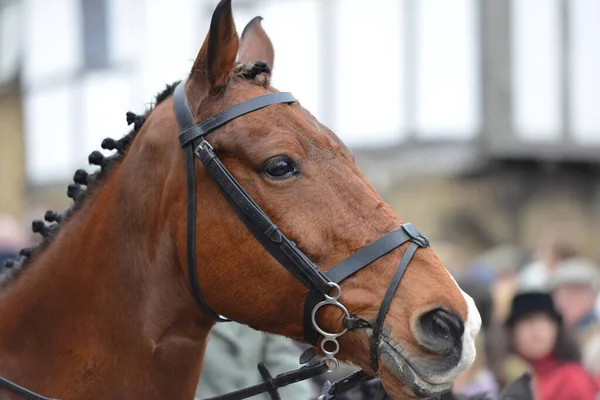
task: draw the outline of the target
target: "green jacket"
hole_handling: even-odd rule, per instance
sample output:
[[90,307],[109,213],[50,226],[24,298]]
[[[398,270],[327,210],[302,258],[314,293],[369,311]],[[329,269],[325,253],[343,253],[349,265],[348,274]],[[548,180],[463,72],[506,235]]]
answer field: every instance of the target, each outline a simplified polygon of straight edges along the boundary
[[[263,362],[269,370],[273,376],[299,368],[299,358],[301,351],[292,341],[284,337],[267,334],[257,331],[247,326],[232,322],[216,324],[211,331],[205,354],[204,361],[195,399],[199,400],[223,394],[263,382],[256,366],[259,362]],[[289,385],[280,389],[282,400],[315,400],[318,395],[316,387],[309,380]],[[268,394],[250,398],[258,400],[269,400]]]

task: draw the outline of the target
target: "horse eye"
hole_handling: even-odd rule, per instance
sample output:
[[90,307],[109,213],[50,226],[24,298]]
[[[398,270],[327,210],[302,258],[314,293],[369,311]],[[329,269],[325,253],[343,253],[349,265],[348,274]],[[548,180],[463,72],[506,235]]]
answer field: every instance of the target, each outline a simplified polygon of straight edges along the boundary
[[277,180],[285,179],[297,174],[299,170],[296,163],[293,160],[286,156],[277,156],[266,161],[263,167],[263,173],[272,179]]

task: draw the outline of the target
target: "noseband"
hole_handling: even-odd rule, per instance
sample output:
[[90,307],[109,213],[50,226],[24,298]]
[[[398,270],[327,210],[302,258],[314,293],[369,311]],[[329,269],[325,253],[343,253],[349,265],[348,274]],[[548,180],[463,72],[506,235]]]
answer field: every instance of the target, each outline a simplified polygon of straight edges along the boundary
[[[193,295],[200,307],[218,322],[229,321],[217,314],[208,306],[201,295],[195,261],[196,190],[194,154],[199,158],[204,167],[237,214],[257,240],[276,260],[309,289],[304,308],[304,340],[316,346],[320,334],[323,338],[320,347],[330,370],[336,369],[339,364],[335,356],[339,350],[338,338],[350,329],[372,327],[368,322],[352,316],[343,304],[339,302],[342,292],[340,283],[376,260],[405,243],[410,242],[389,285],[372,328],[370,344],[370,362],[374,372],[378,371],[378,348],[384,320],[402,277],[417,248],[430,246],[428,240],[409,223],[404,224],[368,245],[324,273],[290,240],[279,229],[241,186],[223,164],[206,139],[207,135],[236,118],[274,104],[290,104],[297,101],[290,92],[279,92],[262,95],[237,104],[198,124],[194,124],[193,116],[185,94],[185,80],[176,86],[173,97],[175,114],[181,132],[179,138],[185,153],[187,178],[188,214],[187,242],[188,270]],[[344,329],[337,333],[327,332],[318,325],[316,318],[317,311],[327,305],[335,306],[344,313]]]
[[[291,104],[297,101],[289,92],[270,93],[250,99],[230,107],[199,124],[195,124],[192,112],[185,96],[185,80],[177,85],[173,94],[174,110],[180,131],[179,140],[184,151],[187,177],[187,259],[189,279],[193,296],[200,308],[217,322],[226,322],[230,321],[212,310],[203,298],[198,279],[195,256],[196,232],[196,187],[194,155],[199,158],[204,167],[241,220],[256,239],[277,261],[309,289],[304,308],[303,333],[305,342],[316,345],[322,335],[320,347],[324,356],[320,364],[310,367],[306,366],[273,378],[263,364],[257,366],[265,383],[206,400],[241,399],[267,392],[273,400],[280,399],[278,388],[336,369],[339,365],[336,355],[339,351],[339,343],[337,339],[349,330],[371,328],[370,347],[370,363],[374,373],[378,372],[378,348],[385,318],[403,275],[417,249],[430,246],[428,240],[409,223],[404,224],[361,249],[326,272],[322,272],[294,243],[286,237],[242,187],[224,165],[206,140],[207,135],[236,118],[274,104]],[[339,300],[342,294],[341,282],[408,241],[410,243],[402,257],[384,296],[376,318],[372,324],[360,318],[351,316],[347,309]],[[333,384],[327,382],[319,399],[330,399],[373,377],[363,371],[359,371]],[[338,333],[326,332],[317,322],[317,310],[328,305],[338,307],[344,313],[344,327]],[[0,386],[24,398],[36,400],[53,400],[28,390],[0,376]],[[307,363],[315,353],[313,349],[301,357],[301,363]]]

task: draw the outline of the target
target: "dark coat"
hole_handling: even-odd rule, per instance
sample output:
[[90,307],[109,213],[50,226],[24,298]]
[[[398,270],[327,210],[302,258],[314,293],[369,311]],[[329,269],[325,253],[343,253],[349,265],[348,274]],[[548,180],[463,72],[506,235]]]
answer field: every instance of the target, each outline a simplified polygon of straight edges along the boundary
[[531,388],[531,376],[528,372],[519,378],[512,382],[503,390],[501,392],[499,396],[499,400],[535,400]]

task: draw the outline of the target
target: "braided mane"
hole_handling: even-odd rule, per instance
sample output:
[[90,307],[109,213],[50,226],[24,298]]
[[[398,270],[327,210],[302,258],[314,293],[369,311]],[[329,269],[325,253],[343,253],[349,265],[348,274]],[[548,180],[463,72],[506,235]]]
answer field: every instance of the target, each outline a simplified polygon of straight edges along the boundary
[[[91,174],[82,169],[76,171],[73,178],[73,183],[69,184],[67,190],[67,196],[75,201],[70,208],[61,213],[50,210],[45,213],[44,220],[34,220],[31,225],[33,232],[41,235],[43,239],[36,245],[21,249],[19,255],[16,259],[9,259],[0,266],[0,286],[6,286],[8,282],[13,280],[31,261],[35,256],[45,249],[59,230],[61,225],[69,220],[96,188],[100,186],[115,165],[119,164],[126,155],[129,148],[146,119],[155,107],[173,94],[175,88],[180,80],[168,85],[155,96],[155,100],[142,116],[129,111],[126,115],[128,125],[133,125],[133,129],[119,140],[107,138],[102,141],[101,148],[108,150],[117,150],[113,155],[106,157],[100,152],[95,149],[88,157],[89,164],[101,167],[98,171]],[[271,67],[263,61],[244,64],[238,62],[234,68],[232,78],[249,81],[257,85],[267,87],[270,79]]]
[[109,174],[113,166],[121,162],[126,155],[129,147],[142,127],[147,117],[155,107],[171,95],[179,81],[166,85],[165,89],[156,95],[154,103],[147,109],[143,115],[138,115],[130,111],[126,113],[127,125],[133,125],[133,129],[119,140],[107,138],[102,141],[101,148],[108,150],[116,150],[116,153],[108,157],[96,150],[91,153],[88,158],[89,164],[101,167],[98,171],[91,174],[82,169],[76,171],[73,178],[74,183],[68,184],[67,195],[74,202],[68,209],[61,213],[50,210],[45,213],[44,220],[34,220],[31,225],[32,231],[41,235],[43,239],[34,246],[21,249],[17,258],[5,261],[0,271],[0,285],[5,286],[8,281],[12,281],[34,258],[38,254],[48,246],[54,236],[58,233],[60,226],[70,219],[88,197],[93,193],[93,189],[99,187]]

